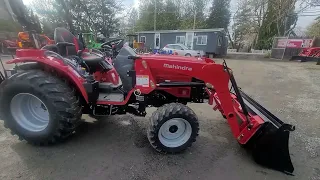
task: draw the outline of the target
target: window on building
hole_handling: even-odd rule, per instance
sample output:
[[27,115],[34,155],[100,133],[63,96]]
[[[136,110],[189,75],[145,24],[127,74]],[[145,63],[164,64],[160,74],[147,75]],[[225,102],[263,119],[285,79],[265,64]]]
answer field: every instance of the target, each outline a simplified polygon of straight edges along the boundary
[[185,42],[185,36],[176,36],[176,44],[184,44]]
[[219,36],[218,41],[218,46],[221,46],[222,44],[222,38],[223,37]]
[[146,41],[146,37],[144,36],[140,36],[140,42],[141,42],[145,43]]
[[160,45],[160,38],[158,36],[156,39],[156,47],[159,47]]
[[197,41],[196,45],[207,45],[207,36],[205,35],[199,35],[201,36],[197,36]]

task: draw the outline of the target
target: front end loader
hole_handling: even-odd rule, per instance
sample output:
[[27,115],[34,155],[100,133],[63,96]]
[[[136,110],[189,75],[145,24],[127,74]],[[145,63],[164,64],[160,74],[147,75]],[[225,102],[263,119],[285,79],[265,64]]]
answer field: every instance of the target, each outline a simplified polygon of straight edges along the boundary
[[[256,162],[265,166],[290,174],[295,170],[292,164],[288,148],[289,136],[290,131],[295,131],[295,126],[288,124],[283,122],[278,118],[253,99],[241,90],[238,87],[233,74],[228,71],[229,73],[232,91],[230,91],[233,101],[238,108],[241,113],[236,115],[239,124],[243,124],[243,114],[245,118],[244,120],[249,124],[245,130],[236,137],[238,141],[246,147],[249,147],[252,151],[254,159]],[[243,140],[241,139],[245,138],[245,134],[252,130],[253,127],[257,125],[257,122],[262,123],[258,130],[254,132],[253,136],[248,140],[247,139]],[[214,108],[216,111],[218,108],[225,118],[226,117],[218,97],[216,93],[214,96],[216,104]],[[225,69],[228,69],[226,62],[224,62]],[[256,119],[251,117],[258,117]]]
[[[25,49],[17,50],[15,58],[5,63],[18,65],[8,78],[1,77],[2,81],[0,85],[0,113],[5,125],[9,129],[21,139],[36,145],[45,145],[57,143],[78,131],[77,127],[81,122],[81,114],[88,114],[93,117],[107,116],[130,113],[139,116],[145,117],[147,107],[154,107],[158,108],[151,116],[147,134],[148,139],[152,147],[157,151],[163,153],[176,153],[186,150],[195,142],[199,132],[199,121],[194,111],[187,106],[187,102],[196,103],[204,103],[206,98],[214,110],[219,110],[230,126],[231,132],[240,145],[251,148],[256,163],[290,174],[294,171],[288,148],[289,132],[296,128],[283,122],[242,91],[238,87],[231,69],[225,63],[219,64],[208,58],[199,59],[175,56],[145,55],[138,56],[132,48],[124,46],[110,63],[109,58],[98,52],[91,52],[85,48],[84,44],[67,30],[58,27],[55,31],[55,45],[46,46],[40,49]],[[232,85],[231,91],[229,87],[230,81]]]

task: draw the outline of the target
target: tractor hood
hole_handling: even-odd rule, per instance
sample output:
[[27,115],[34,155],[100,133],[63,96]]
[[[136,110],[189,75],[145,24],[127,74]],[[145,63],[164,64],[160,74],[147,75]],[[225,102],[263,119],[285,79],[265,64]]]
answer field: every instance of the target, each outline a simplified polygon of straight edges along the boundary
[[196,62],[200,61],[204,61],[204,58],[200,59],[202,58],[190,57],[181,56],[169,55],[161,55],[156,54],[152,55],[141,55],[139,56],[145,60],[164,60],[169,61],[167,60],[171,61],[169,60],[176,61],[198,61]]

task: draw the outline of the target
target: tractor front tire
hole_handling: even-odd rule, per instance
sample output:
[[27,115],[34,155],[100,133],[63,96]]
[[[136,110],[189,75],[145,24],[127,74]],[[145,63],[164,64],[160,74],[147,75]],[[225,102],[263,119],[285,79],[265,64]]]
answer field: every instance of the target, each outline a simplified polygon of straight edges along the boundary
[[198,119],[194,112],[188,107],[182,104],[178,103],[170,103],[172,104],[167,104],[159,108],[152,115],[150,119],[150,123],[147,134],[148,135],[148,139],[153,148],[159,152],[164,153],[177,153],[181,152],[185,150],[189,147],[191,147],[192,143],[196,141],[196,137],[198,136],[199,128],[199,124]]
[[46,145],[53,144],[62,140],[74,133],[75,129],[80,122],[82,113],[82,108],[79,99],[76,95],[74,89],[69,87],[65,82],[50,74],[39,70],[30,70],[28,71],[23,71],[15,74],[11,77],[3,82],[0,87],[0,113],[4,121],[5,127],[10,129],[12,133],[17,135],[20,140],[25,140],[30,143],[36,145]]

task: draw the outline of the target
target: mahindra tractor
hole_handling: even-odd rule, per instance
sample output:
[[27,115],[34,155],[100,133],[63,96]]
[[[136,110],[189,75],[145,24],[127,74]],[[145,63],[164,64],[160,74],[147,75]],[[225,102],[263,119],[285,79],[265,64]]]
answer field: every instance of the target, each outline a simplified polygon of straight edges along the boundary
[[[85,48],[82,38],[77,38],[67,30],[62,28],[56,28],[54,36],[56,44],[44,46],[40,49],[17,49],[16,58],[6,62],[6,64],[17,64],[13,69],[5,69],[1,76],[0,95],[0,113],[5,127],[9,129],[21,139],[35,145],[46,145],[58,143],[77,132],[78,125],[82,123],[81,118],[82,114],[88,114],[93,117],[117,115],[129,113],[144,117],[149,106],[158,108],[151,116],[147,130],[147,136],[151,146],[158,152],[167,153],[177,153],[186,150],[195,142],[199,132],[199,120],[195,112],[186,103],[201,103],[208,102],[212,109],[218,111],[226,120],[236,141],[241,145],[251,150],[255,161],[260,164],[289,174],[293,173],[294,168],[291,161],[288,148],[289,132],[296,128],[292,125],[286,124],[238,88],[232,70],[227,66],[226,62],[219,64],[208,58],[199,59],[175,56],[157,55],[139,56],[128,46],[122,47],[111,64],[108,57],[97,51],[92,52]],[[35,33],[28,37],[36,37]],[[37,37],[32,40],[37,42]]]

